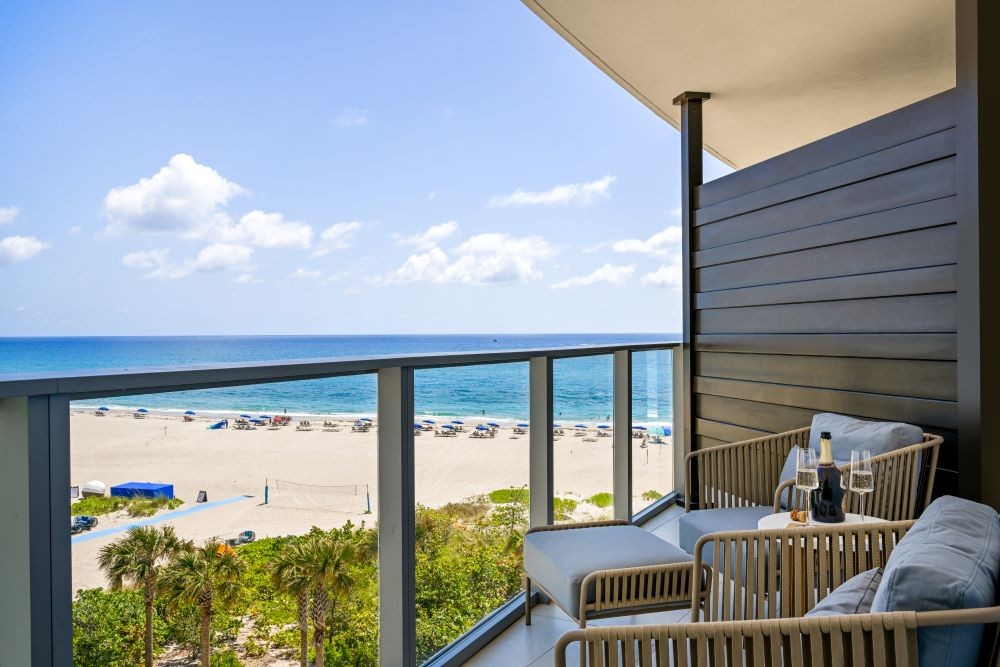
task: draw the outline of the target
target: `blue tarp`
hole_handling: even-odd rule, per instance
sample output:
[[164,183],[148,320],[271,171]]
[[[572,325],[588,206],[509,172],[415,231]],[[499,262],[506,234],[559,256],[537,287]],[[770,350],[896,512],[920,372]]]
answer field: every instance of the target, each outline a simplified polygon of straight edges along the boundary
[[117,485],[111,487],[111,496],[129,497],[134,497],[139,496],[152,498],[157,497],[165,497],[169,499],[174,498],[174,490],[172,484],[155,483],[128,482],[128,483]]

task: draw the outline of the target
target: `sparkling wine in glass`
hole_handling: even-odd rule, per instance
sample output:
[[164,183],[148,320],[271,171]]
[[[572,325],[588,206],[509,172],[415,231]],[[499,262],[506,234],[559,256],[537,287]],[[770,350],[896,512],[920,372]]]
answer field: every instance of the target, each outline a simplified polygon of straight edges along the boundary
[[817,468],[817,456],[815,451],[809,448],[803,448],[799,447],[797,453],[796,482],[796,487],[802,491],[811,492],[819,487],[819,482]]
[[850,490],[860,495],[861,520],[864,521],[864,506],[865,496],[874,490],[874,477],[871,462],[871,455],[869,450],[853,450],[851,456],[850,481]]

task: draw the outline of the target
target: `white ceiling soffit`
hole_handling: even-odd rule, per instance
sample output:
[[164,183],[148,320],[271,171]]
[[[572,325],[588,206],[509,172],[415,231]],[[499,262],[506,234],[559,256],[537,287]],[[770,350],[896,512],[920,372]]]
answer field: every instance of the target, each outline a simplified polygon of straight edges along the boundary
[[671,125],[679,127],[679,109],[671,100],[683,91],[709,92],[713,97],[704,104],[704,139],[709,152],[735,167],[747,166],[954,87],[954,0],[765,0],[524,0],[525,4],[585,56]]

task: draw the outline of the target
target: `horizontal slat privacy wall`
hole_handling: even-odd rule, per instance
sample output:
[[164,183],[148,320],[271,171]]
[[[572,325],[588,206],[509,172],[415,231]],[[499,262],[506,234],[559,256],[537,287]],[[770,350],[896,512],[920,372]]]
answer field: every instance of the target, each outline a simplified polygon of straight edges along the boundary
[[833,411],[860,417],[911,422],[945,436],[938,490],[952,490],[956,482],[956,286],[955,119],[953,91],[947,92],[696,188],[691,239],[694,447],[706,447],[806,426],[817,411]]

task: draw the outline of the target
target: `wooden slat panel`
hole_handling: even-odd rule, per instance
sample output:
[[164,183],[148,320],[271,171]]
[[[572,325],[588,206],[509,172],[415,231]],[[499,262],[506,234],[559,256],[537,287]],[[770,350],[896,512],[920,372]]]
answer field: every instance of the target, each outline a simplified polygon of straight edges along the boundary
[[702,292],[813,279],[916,268],[954,263],[957,255],[957,225],[950,224],[944,226],[813,249],[788,254],[765,257],[698,269],[695,273],[697,291]]
[[955,125],[954,93],[952,89],[861,124],[700,186],[696,191],[698,206],[706,207],[721,201],[820,169],[851,160]]
[[957,341],[955,333],[940,334],[789,334],[781,335],[733,334],[697,335],[694,340],[695,349],[700,352],[709,351],[854,357],[942,360],[957,360]]
[[731,423],[758,430],[773,432],[783,432],[809,426],[813,415],[820,411],[763,402],[756,402],[711,395],[696,395],[696,409],[700,418]]
[[709,206],[704,206],[697,211],[697,224],[705,224],[785,202],[872,178],[955,154],[955,129],[948,129],[885,149],[847,162],[823,169]]
[[769,431],[759,430],[736,425],[699,418],[696,421],[696,432],[701,435],[726,442],[735,442],[762,437],[772,433]]
[[695,449],[705,449],[720,445],[729,444],[727,441],[714,439],[706,436],[696,435],[695,440]]
[[773,304],[841,300],[847,298],[873,298],[893,296],[955,292],[956,288],[957,265],[942,266],[846,276],[698,293],[695,299],[697,309],[723,308]]
[[953,195],[942,198],[860,216],[831,222],[699,251],[694,254],[694,267],[701,267],[791,252],[947,224],[957,219],[956,199]]
[[719,333],[936,333],[954,333],[956,326],[956,294],[948,294],[909,296],[799,304],[784,304],[696,311],[695,332],[708,334]]
[[[695,392],[699,393],[803,408],[819,411],[826,411],[863,417],[899,421],[926,426],[938,426],[951,429],[956,428],[956,406],[955,402],[900,397],[866,393],[810,388],[766,383],[695,377]],[[709,416],[698,413],[704,418]]]
[[805,386],[951,401],[957,400],[956,365],[954,361],[928,361],[872,359],[725,353],[702,353],[697,355],[696,374],[700,376]]
[[717,246],[775,234],[835,220],[843,219],[939,198],[955,194],[955,158],[947,158],[883,176],[716,222],[695,227],[695,251]]

